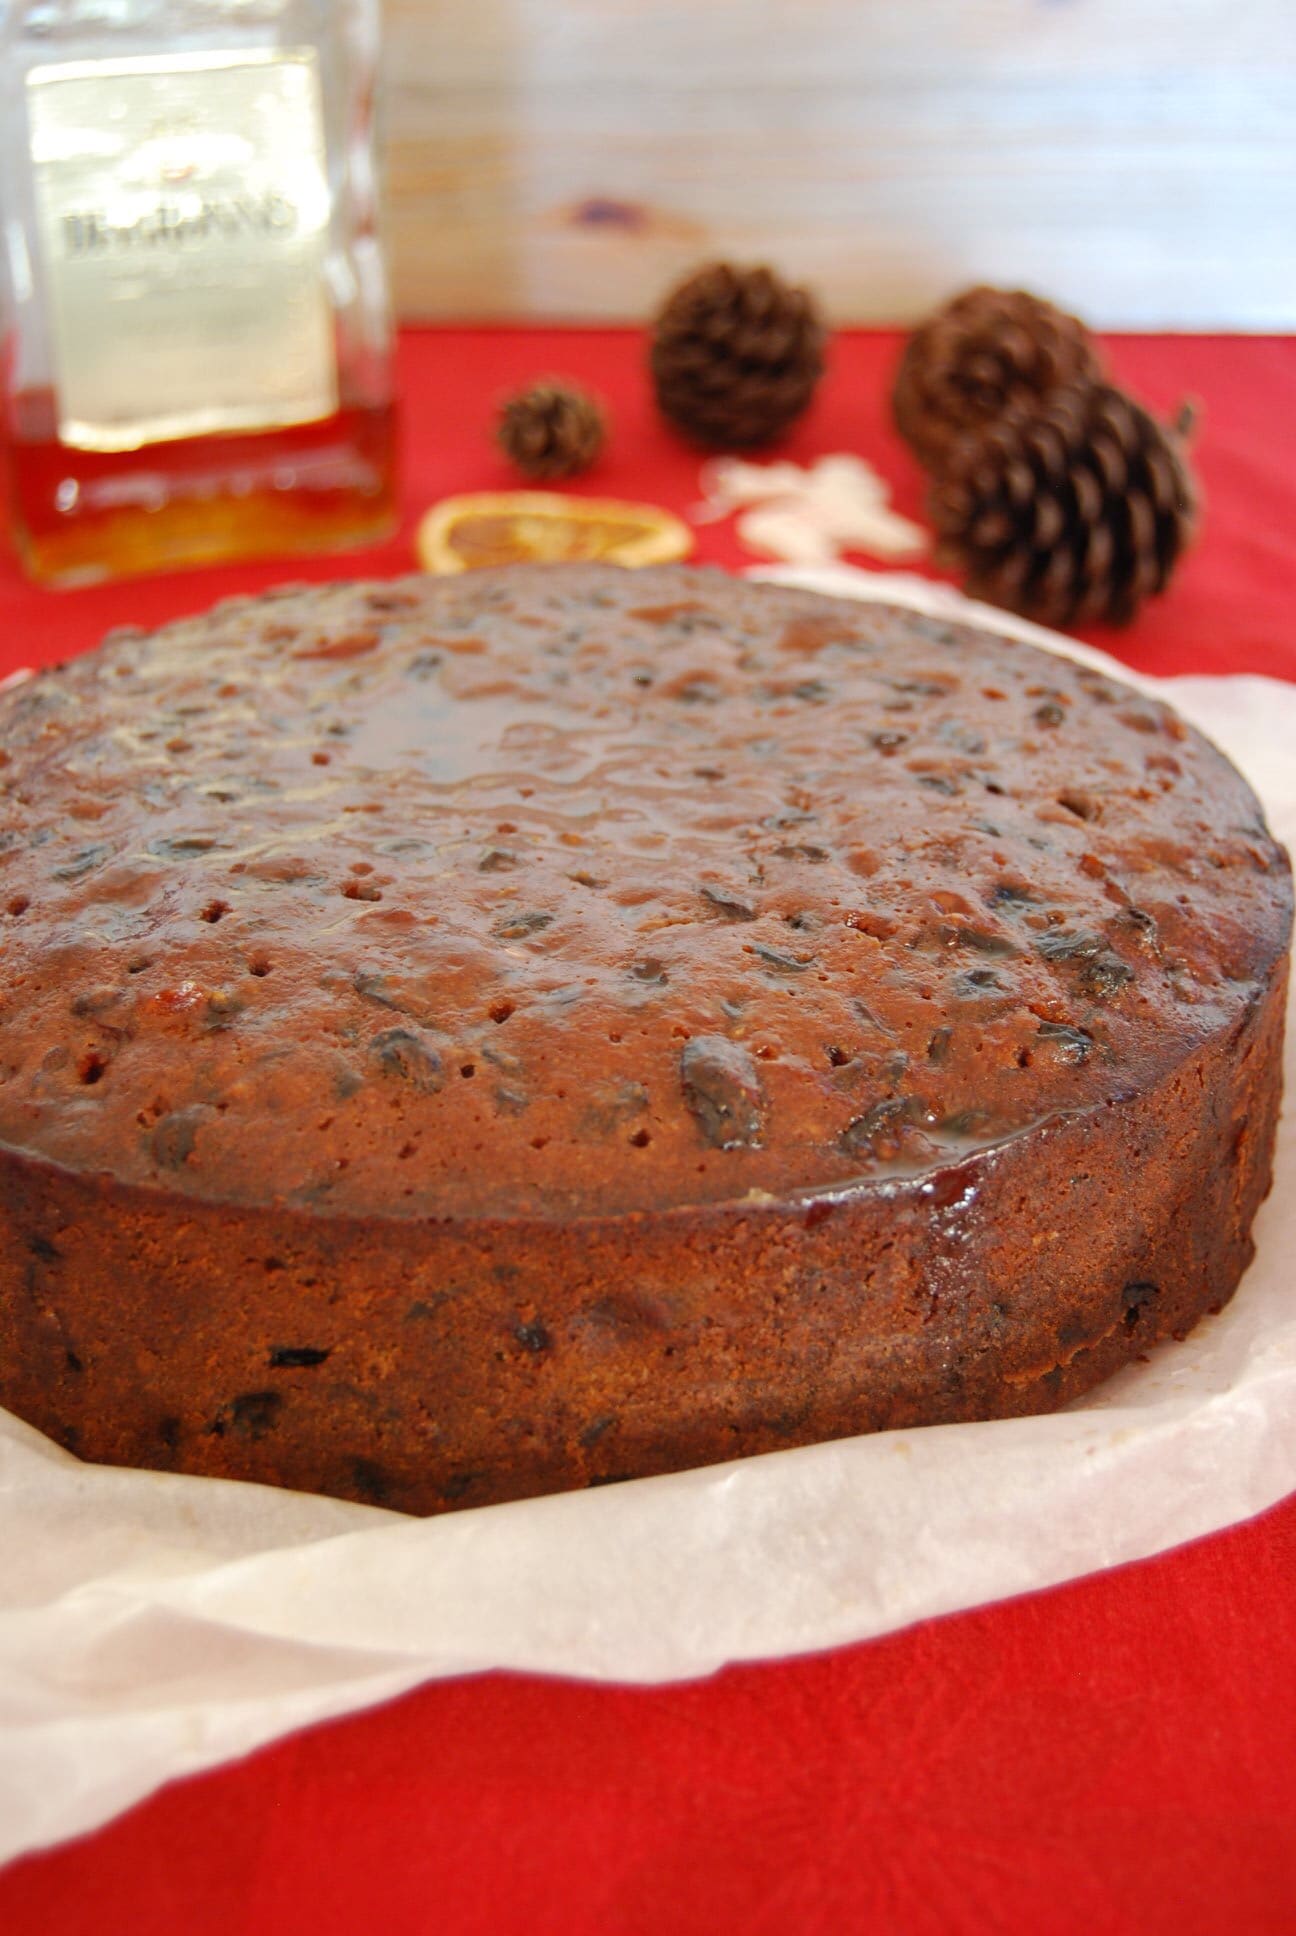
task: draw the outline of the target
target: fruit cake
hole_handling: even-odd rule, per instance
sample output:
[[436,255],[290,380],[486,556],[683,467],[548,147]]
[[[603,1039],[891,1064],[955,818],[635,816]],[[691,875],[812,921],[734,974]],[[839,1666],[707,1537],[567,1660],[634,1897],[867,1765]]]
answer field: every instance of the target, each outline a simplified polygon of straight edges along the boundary
[[839,1435],[1051,1410],[1225,1303],[1252,1253],[1251,1220],[1271,1181],[1292,905],[1290,868],[1245,780],[1175,713],[1098,672],[965,624],[741,582],[713,570],[586,565],[288,589],[149,632],[129,630],[0,696],[0,1402],[86,1459],[270,1482],[424,1513],[693,1466]]

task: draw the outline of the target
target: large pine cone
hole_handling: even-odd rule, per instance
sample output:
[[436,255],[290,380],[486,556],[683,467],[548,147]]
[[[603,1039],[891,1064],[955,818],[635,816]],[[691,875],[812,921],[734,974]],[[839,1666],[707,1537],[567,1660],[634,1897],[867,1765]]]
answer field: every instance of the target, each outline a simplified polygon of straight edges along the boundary
[[744,270],[719,262],[701,269],[677,288],[667,300],[655,325],[649,361],[658,404],[667,420],[692,441],[723,450],[749,449],[773,442],[805,411],[823,369],[824,329],[816,306],[807,291],[790,286],[765,266]]
[[497,436],[501,448],[523,474],[537,482],[571,477],[589,468],[601,453],[606,437],[606,418],[598,403],[581,389],[558,378],[544,379],[506,400],[500,411]]
[[1042,407],[1010,417],[978,438],[969,438],[949,452],[944,474],[934,483],[929,504],[943,562],[963,571],[972,594],[1056,627],[1094,619],[1118,625],[1130,621],[1145,598],[1163,591],[1194,532],[1199,493],[1182,450],[1187,420],[1165,429],[1127,395],[1111,386],[1097,385],[1063,394]]
[[965,436],[981,435],[1004,416],[1035,405],[1061,389],[1098,380],[1102,373],[1098,353],[1083,323],[1030,293],[978,286],[953,299],[909,337],[892,390],[896,426],[924,465],[939,472],[952,445]]

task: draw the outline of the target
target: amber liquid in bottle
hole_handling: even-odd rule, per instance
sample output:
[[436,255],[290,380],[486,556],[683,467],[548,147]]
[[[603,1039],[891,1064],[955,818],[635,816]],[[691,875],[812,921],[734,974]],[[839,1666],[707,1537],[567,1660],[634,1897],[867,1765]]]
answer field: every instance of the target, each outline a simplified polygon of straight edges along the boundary
[[71,448],[58,440],[54,396],[46,390],[14,399],[13,430],[5,448],[13,536],[29,575],[48,584],[71,584],[219,561],[340,549],[376,541],[392,529],[395,512],[395,442],[393,405],[346,405],[319,422],[255,432],[207,435],[149,444],[135,451],[99,452]]
[[394,425],[390,323],[378,230],[373,106],[377,74],[378,0],[95,0],[13,0],[0,7],[0,473],[14,545],[34,578],[63,584],[213,561],[349,547],[379,538],[394,524]]

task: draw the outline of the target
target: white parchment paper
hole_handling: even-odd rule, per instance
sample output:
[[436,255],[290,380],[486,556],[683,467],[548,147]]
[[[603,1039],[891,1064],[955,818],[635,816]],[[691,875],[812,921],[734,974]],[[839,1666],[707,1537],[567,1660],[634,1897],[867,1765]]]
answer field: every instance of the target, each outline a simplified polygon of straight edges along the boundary
[[[298,1726],[381,1700],[428,1678],[501,1667],[647,1682],[706,1674],[723,1663],[819,1649],[1147,1555],[1258,1512],[1296,1486],[1296,1139],[1289,1119],[1280,1140],[1275,1188],[1257,1226],[1258,1256],[1236,1299],[1221,1316],[1061,1415],[878,1435],[605,1489],[418,1520],[370,1508],[231,1483],[84,1466],[8,1415],[0,1412],[0,1860],[93,1827],[171,1778],[231,1758]],[[1207,731],[1253,779],[1279,836],[1296,846],[1296,688],[1251,676],[1143,681]],[[837,569],[767,576],[968,615],[957,595],[914,579]],[[1026,627],[1012,628],[1120,672],[1111,662]],[[1296,1028],[1289,1030],[1287,1093],[1296,1095]]]

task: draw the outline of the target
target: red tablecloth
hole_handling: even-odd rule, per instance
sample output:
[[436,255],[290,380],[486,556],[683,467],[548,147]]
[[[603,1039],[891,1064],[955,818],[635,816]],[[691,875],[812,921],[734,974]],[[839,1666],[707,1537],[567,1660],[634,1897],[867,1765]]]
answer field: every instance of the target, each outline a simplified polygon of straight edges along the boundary
[[[17,1863],[0,1876],[0,1928],[9,1936],[177,1936],[369,1936],[684,1936],[739,1931],[795,1936],[945,1936],[958,1931],[1204,1936],[1296,1930],[1296,1497],[1260,1520],[1155,1561],[822,1657],[725,1671],[709,1682],[650,1691],[592,1687],[503,1675],[431,1686],[378,1711],[317,1729],[163,1793],[84,1842]],[[407,568],[414,515],[439,495],[512,483],[487,438],[493,399],[517,381],[554,370],[587,380],[612,402],[616,428],[610,455],[580,488],[687,508],[697,497],[697,460],[657,425],[641,378],[641,343],[619,332],[433,331],[403,341],[407,522],[393,543],[355,558],[195,574],[64,594],[37,593],[0,563],[0,673],[82,649],[114,622],[157,620],[278,579]],[[1251,670],[1296,678],[1296,340],[1123,339],[1111,345],[1117,375],[1157,408],[1191,394],[1204,406],[1197,457],[1209,504],[1205,538],[1170,592],[1125,635],[1085,634],[1150,672]],[[899,509],[919,512],[920,477],[886,421],[894,337],[841,337],[819,402],[787,454],[857,449],[892,480]],[[702,529],[698,556],[724,564],[745,562],[728,525]]]

